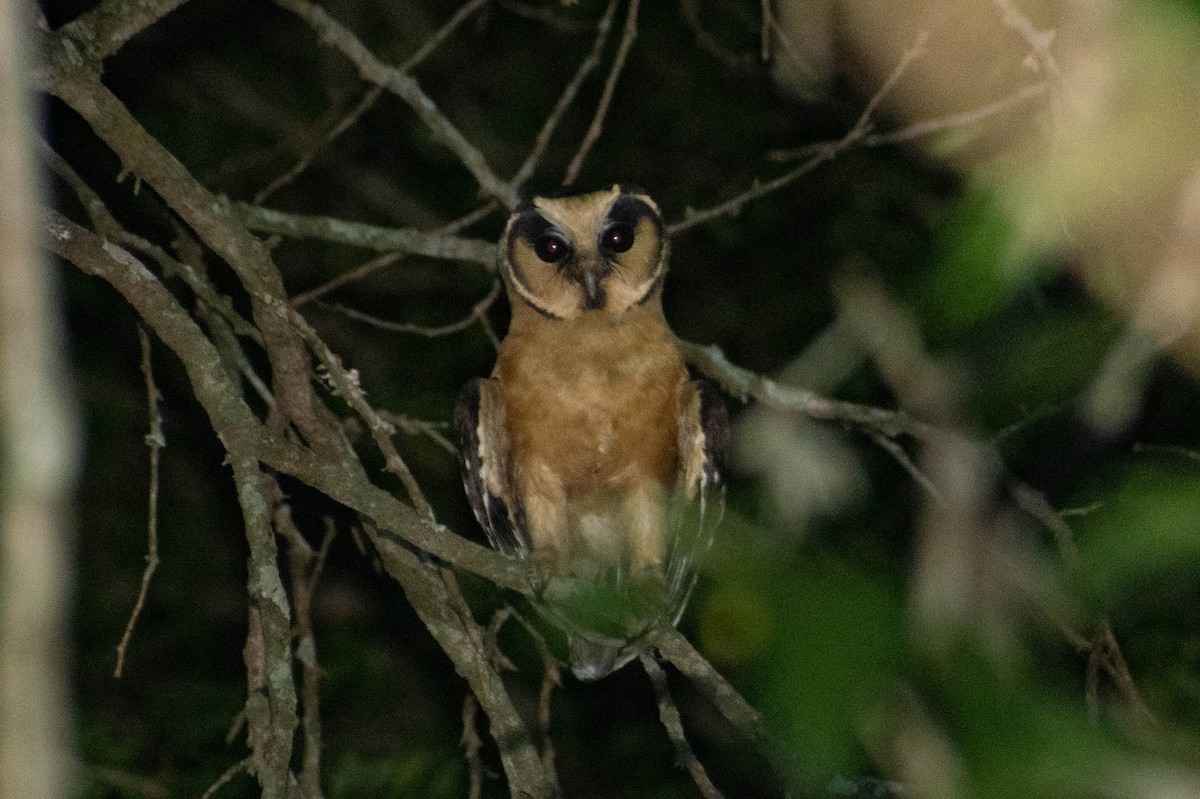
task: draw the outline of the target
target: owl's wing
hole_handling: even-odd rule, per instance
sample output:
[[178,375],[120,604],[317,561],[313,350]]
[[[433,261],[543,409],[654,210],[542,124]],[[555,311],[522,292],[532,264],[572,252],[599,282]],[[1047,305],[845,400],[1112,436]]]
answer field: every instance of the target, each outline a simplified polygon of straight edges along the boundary
[[508,441],[502,403],[494,380],[475,377],[464,386],[456,403],[454,417],[459,439],[464,487],[475,517],[487,534],[492,546],[503,553],[523,557],[528,551],[519,520],[521,510],[511,486]]
[[709,380],[688,382],[683,388],[684,394],[680,406],[679,430],[680,472],[681,486],[688,500],[704,499],[718,494],[724,487],[724,473],[729,435],[728,413],[718,389]]
[[729,423],[727,410],[719,390],[710,381],[698,380],[683,385],[679,404],[678,439],[680,462],[675,504],[670,515],[666,572],[674,622],[678,621],[696,580],[696,562],[709,548],[724,509],[725,465],[729,436]]

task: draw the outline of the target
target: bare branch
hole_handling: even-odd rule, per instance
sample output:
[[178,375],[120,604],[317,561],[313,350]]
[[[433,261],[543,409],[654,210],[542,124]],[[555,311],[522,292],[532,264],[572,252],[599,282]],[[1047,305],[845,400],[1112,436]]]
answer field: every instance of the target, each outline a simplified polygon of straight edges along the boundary
[[377,410],[379,416],[402,432],[411,435],[423,435],[428,437],[436,443],[449,454],[458,457],[458,449],[441,431],[449,427],[449,422],[435,422],[411,418],[405,415],[393,413],[383,410]]
[[429,338],[442,337],[466,330],[487,314],[493,304],[499,297],[502,286],[500,279],[495,279],[487,295],[473,306],[469,314],[461,319],[441,326],[426,326],[409,323],[400,323],[383,320],[354,309],[339,305],[325,305],[325,307],[348,318],[367,324],[384,331],[419,335]]
[[141,613],[153,575],[159,563],[158,550],[158,530],[159,464],[161,452],[165,445],[159,404],[161,400],[153,375],[150,341],[144,327],[139,326],[138,331],[142,354],[141,367],[144,376],[148,407],[149,431],[145,439],[150,450],[149,501],[147,528],[147,547],[146,564],[134,606],[122,637],[116,649],[117,659],[113,675],[117,680],[121,677],[126,653],[135,625]]
[[[555,31],[567,34],[581,33],[590,30],[593,26],[586,21],[567,18],[556,14],[552,6],[544,5],[535,5],[514,0],[499,0],[500,7],[516,16],[542,24]],[[563,5],[569,5],[573,2],[564,2]]]
[[[382,94],[383,86],[376,85],[367,91],[355,106],[319,138],[317,142],[303,153],[293,167],[272,181],[254,197],[254,204],[260,204],[272,194],[291,182],[309,167],[319,153],[359,120],[375,103]],[[398,67],[400,72],[408,73],[429,55],[474,12],[490,0],[468,0],[444,25],[425,41],[417,51]]]
[[302,315],[284,301],[278,301],[279,311],[293,324],[326,371],[337,393],[342,397],[367,425],[378,448],[385,458],[387,469],[399,478],[416,510],[423,516],[432,521],[434,517],[433,510],[409,469],[397,451],[391,437],[395,430],[376,413],[366,400],[364,393],[358,382],[356,373],[352,374],[342,366],[341,359],[328,347]]
[[423,91],[416,81],[399,70],[378,60],[359,39],[322,9],[306,0],[275,0],[278,4],[305,20],[318,34],[322,41],[335,47],[355,65],[363,79],[387,88],[407,103],[417,114],[438,140],[448,147],[475,178],[483,190],[510,209],[518,203],[513,188],[499,179],[478,149],[468,141]]
[[[1046,95],[1048,86],[1044,81],[1024,86],[1005,97],[971,110],[915,122],[893,131],[868,134],[861,139],[860,146],[870,148],[901,143],[952,130],[977,125],[989,119],[1025,105]],[[785,162],[808,156],[837,143],[833,142],[824,142],[788,150],[776,150],[768,154],[771,160]]]
[[239,314],[228,297],[219,294],[191,263],[174,258],[162,248],[126,230],[109,211],[103,200],[61,156],[43,140],[39,142],[40,155],[53,172],[69,186],[84,207],[93,228],[102,236],[153,258],[167,274],[180,276],[197,297],[213,311],[222,316],[237,334],[262,343],[260,332]]
[[98,5],[60,28],[59,32],[71,37],[82,46],[89,59],[99,61],[117,53],[126,42],[176,8],[184,4],[188,0],[140,0],[133,4],[125,0],[105,0]]
[[862,143],[864,147],[872,147],[903,142],[930,135],[960,128],[977,125],[986,120],[1020,107],[1045,96],[1047,92],[1047,85],[1044,81],[1024,86],[1005,97],[971,110],[916,122],[894,131],[883,133],[871,134],[865,137]]
[[472,694],[467,694],[464,698],[461,718],[462,724],[462,733],[460,741],[463,747],[468,769],[469,780],[468,787],[468,799],[481,799],[484,773],[484,765],[480,756],[482,744],[477,728],[477,718],[478,702]]
[[869,429],[865,432],[878,446],[890,455],[897,463],[926,493],[935,502],[941,501],[941,494],[930,478],[924,474],[900,443],[876,430]]
[[546,799],[557,796],[556,782],[540,759],[527,730],[483,644],[482,632],[471,616],[455,584],[448,581],[449,573],[421,560],[409,547],[380,548],[381,558],[387,571],[400,582],[410,603],[443,649],[452,660],[458,673],[466,680],[491,719],[491,733],[498,746],[512,795]]
[[611,69],[605,83],[604,89],[591,123],[578,150],[567,168],[563,181],[564,185],[573,184],[578,177],[584,161],[601,132],[604,120],[613,97],[616,85],[637,33],[637,22],[640,0],[630,0],[623,35]]
[[250,411],[229,378],[219,352],[153,275],[125,251],[104,241],[56,213],[48,212],[45,227],[47,247],[88,273],[99,275],[115,287],[184,363],[196,395],[222,439],[235,437],[253,447],[264,463],[307,484],[376,522],[382,530],[374,540],[385,551],[413,546],[480,575],[499,586],[529,592],[529,578],[524,565],[456,535],[443,526],[430,523],[386,491],[349,472],[345,464],[322,459],[304,447],[269,433]]
[[298,308],[323,296],[342,286],[358,281],[374,273],[397,263],[406,256],[401,252],[387,252],[370,260],[355,268],[343,273],[328,281],[310,290],[295,295],[292,299],[293,306]]
[[284,296],[282,279],[265,245],[235,220],[228,206],[212,195],[135,120],[123,104],[103,85],[96,71],[80,66],[72,45],[61,37],[39,37],[46,57],[40,77],[46,89],[62,99],[86,120],[96,134],[120,157],[123,165],[148,183],[191,227],[202,240],[234,269],[251,297],[255,322],[261,332],[272,370],[272,382],[285,420],[294,423],[307,440],[325,452],[336,453],[347,447],[327,418],[326,410],[315,402],[309,380],[310,362],[302,342],[284,319],[266,309],[265,298]]
[[[748,54],[735,53],[724,47],[712,33],[705,29],[701,21],[698,6],[698,0],[678,0],[683,18],[695,38],[697,45],[719,61],[728,69],[744,72],[754,66],[754,57]],[[769,43],[768,16],[764,13],[761,33],[762,39],[761,48],[763,61],[766,61]],[[766,0],[764,0],[764,12],[770,9],[765,8]]]
[[252,230],[300,238],[312,238],[385,252],[397,251],[434,258],[475,262],[494,269],[496,260],[496,246],[494,242],[438,235],[412,229],[386,228],[327,217],[292,214],[236,202],[232,208],[243,224]]
[[304,799],[321,799],[320,770],[322,743],[322,731],[320,717],[320,671],[312,613],[313,601],[329,547],[336,533],[332,519],[326,518],[326,531],[319,550],[314,551],[295,524],[289,507],[284,501],[282,492],[276,482],[273,487],[273,516],[276,529],[287,542],[295,622],[294,627],[295,657],[300,665],[302,714],[301,719],[303,750],[298,786]]
[[888,437],[907,435],[920,439],[928,438],[936,432],[935,428],[912,417],[903,411],[894,411],[830,399],[801,388],[781,386],[770,379],[749,371],[730,363],[721,350],[715,346],[702,346],[679,339],[678,344],[686,360],[703,374],[721,385],[728,393],[745,401],[751,398],[771,408],[803,413],[815,419],[837,422],[879,432]]
[[[663,626],[655,632],[650,643],[659,651],[661,655],[689,679],[739,733],[768,756],[776,756],[785,751],[773,738],[762,715],[749,704],[712,666],[693,646],[682,633],[672,627]],[[781,773],[786,774],[790,769],[784,768]]]
[[228,769],[201,795],[200,799],[211,799],[219,789],[223,787],[239,774],[248,771],[249,767],[249,760],[245,759],[235,764]]
[[588,55],[581,63],[575,74],[562,92],[557,103],[544,122],[526,159],[512,179],[511,184],[517,191],[521,188],[537,168],[555,130],[586,79],[600,63],[600,55],[608,39],[619,0],[609,0],[609,3],[597,26],[597,33]]
[[265,476],[256,458],[242,451],[242,442],[229,442],[238,449],[230,450],[227,458],[232,468],[249,546],[247,582],[249,622],[244,658],[248,677],[246,709],[247,736],[252,752],[248,768],[259,780],[265,799],[287,799],[291,780],[290,764],[293,748],[293,737],[298,724],[296,691],[292,671],[292,612],[279,570],[275,537]]
[[687,770],[697,788],[705,799],[723,799],[723,795],[712,782],[703,765],[696,756],[687,740],[682,724],[682,720],[670,692],[666,675],[653,657],[647,654],[642,654],[640,660],[651,682],[656,698],[661,722],[676,751],[677,763]]
[[749,202],[784,187],[835,158],[848,149],[864,140],[870,132],[874,113],[878,106],[889,93],[913,61],[920,57],[924,50],[925,35],[923,33],[914,45],[904,52],[899,62],[881,86],[869,100],[857,121],[841,139],[822,146],[807,160],[784,174],[765,182],[755,180],[751,188],[744,192],[706,209],[698,210],[687,208],[683,219],[668,226],[668,232],[673,235],[718,217],[737,214]]
[[541,758],[547,770],[553,773],[556,754],[550,734],[551,720],[551,702],[554,689],[562,686],[561,673],[562,664],[554,655],[540,630],[524,616],[510,607],[506,608],[525,630],[533,642],[543,662],[543,675],[539,695],[537,715],[537,732],[541,740]]

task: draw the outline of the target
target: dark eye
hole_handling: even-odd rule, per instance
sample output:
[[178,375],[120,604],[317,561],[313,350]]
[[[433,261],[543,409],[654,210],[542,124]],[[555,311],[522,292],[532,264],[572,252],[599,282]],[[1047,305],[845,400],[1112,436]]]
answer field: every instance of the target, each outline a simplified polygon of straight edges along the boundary
[[533,246],[534,251],[538,258],[547,263],[554,263],[566,257],[569,253],[569,245],[560,237],[546,233],[536,239]]
[[619,253],[628,251],[634,243],[634,228],[627,224],[617,224],[610,227],[603,232],[601,238],[602,248],[612,252]]

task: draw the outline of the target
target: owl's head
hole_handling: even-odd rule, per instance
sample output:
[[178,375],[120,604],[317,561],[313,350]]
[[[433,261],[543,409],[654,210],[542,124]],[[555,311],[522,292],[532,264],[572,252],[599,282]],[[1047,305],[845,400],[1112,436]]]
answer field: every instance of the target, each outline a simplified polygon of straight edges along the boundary
[[659,209],[649,196],[630,186],[615,185],[608,190],[554,197],[535,197],[518,205],[509,220],[500,243],[500,261],[513,306],[521,302],[548,319],[572,319],[591,311],[620,314],[655,297],[666,270],[669,247]]

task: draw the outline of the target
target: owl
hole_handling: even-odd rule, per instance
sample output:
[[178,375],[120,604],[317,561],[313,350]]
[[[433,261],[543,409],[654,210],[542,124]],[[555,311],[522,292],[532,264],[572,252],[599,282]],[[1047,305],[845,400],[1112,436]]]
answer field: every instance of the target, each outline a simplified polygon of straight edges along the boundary
[[476,517],[495,548],[528,561],[535,581],[536,607],[566,632],[572,671],[583,680],[599,680],[636,656],[639,637],[661,623],[677,624],[696,578],[696,559],[709,545],[722,506],[728,421],[723,401],[710,383],[691,380],[662,310],[661,295],[670,247],[659,208],[649,196],[634,187],[615,185],[608,190],[534,199],[520,203],[509,218],[499,246],[499,264],[511,307],[511,322],[490,377],[469,381],[456,403],[455,420],[461,445],[465,490]]

